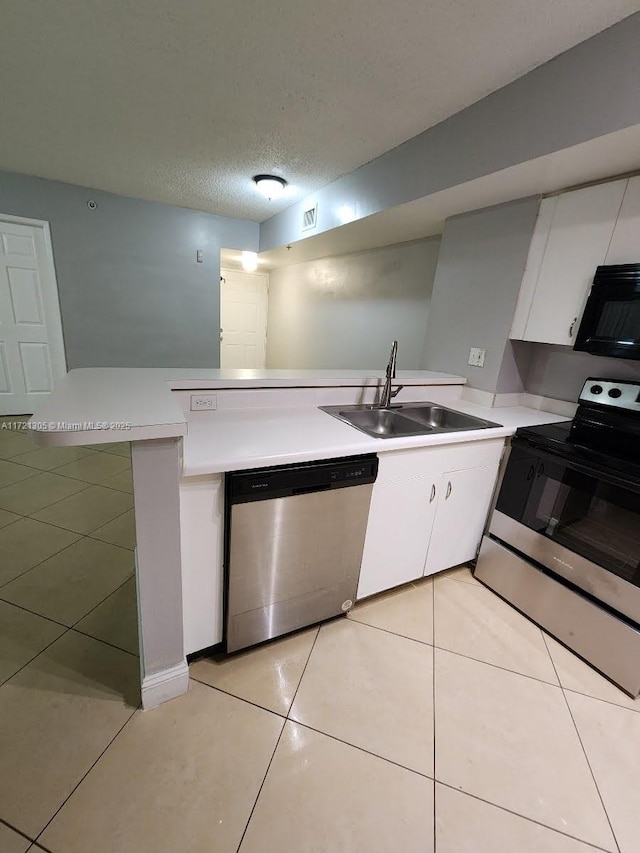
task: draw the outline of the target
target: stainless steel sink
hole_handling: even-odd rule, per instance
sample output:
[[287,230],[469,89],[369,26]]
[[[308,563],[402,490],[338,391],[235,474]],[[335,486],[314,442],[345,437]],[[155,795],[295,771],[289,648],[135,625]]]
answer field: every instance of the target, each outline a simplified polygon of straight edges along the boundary
[[383,438],[408,436],[431,431],[431,427],[405,417],[395,410],[387,409],[376,409],[370,408],[351,411],[341,409],[338,416],[353,426],[370,435]]
[[497,425],[472,416],[454,411],[438,405],[426,405],[414,407],[406,406],[401,410],[403,415],[429,427],[441,430],[453,430],[483,428]]
[[333,406],[319,407],[325,412],[374,437],[383,438],[404,437],[417,435],[499,427],[499,424],[458,412],[436,404],[428,403],[407,403],[384,409],[368,406]]

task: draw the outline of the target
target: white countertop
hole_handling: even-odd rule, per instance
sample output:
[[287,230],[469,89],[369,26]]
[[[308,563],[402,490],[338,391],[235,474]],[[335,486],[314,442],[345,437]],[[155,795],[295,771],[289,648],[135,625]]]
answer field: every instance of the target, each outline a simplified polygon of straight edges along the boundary
[[[130,441],[182,436],[188,432],[184,412],[170,391],[182,389],[201,389],[287,387],[376,386],[384,382],[384,371],[332,370],[242,370],[154,368],[89,368],[73,370],[58,382],[53,391],[29,421],[35,443],[46,445],[75,445]],[[467,381],[462,377],[427,371],[397,371],[397,382],[407,385],[462,385]]]
[[222,410],[214,412],[193,413],[189,423],[189,432],[183,444],[183,476],[215,473],[353,455],[505,437],[512,435],[518,427],[563,421],[565,417],[526,407],[487,408],[461,400],[446,403],[446,407],[497,423],[500,427],[387,439],[373,438],[315,407],[289,407]]

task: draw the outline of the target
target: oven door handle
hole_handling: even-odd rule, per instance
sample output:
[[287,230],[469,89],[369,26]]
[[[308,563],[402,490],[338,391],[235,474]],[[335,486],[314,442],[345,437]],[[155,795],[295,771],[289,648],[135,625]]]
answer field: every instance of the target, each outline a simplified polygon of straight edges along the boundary
[[[640,483],[627,480],[623,474],[619,476],[596,465],[592,467],[587,463],[584,464],[567,459],[560,454],[555,454],[545,449],[541,449],[527,440],[521,440],[518,444],[525,443],[527,448],[535,450],[535,454],[543,464],[545,460],[557,467],[561,467],[593,478],[609,484],[622,487],[635,493],[640,493]],[[512,444],[517,443],[513,439]]]

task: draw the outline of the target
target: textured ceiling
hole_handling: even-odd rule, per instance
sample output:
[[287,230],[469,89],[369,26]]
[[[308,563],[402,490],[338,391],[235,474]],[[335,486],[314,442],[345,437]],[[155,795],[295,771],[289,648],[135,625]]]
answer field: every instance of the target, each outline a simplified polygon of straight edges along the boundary
[[[345,0],[258,0],[21,0],[3,0],[0,37],[1,122],[0,167],[122,194],[260,221],[509,82],[552,57],[640,9],[640,0]],[[274,204],[258,197],[250,177],[262,171],[282,175],[292,184],[286,197]]]

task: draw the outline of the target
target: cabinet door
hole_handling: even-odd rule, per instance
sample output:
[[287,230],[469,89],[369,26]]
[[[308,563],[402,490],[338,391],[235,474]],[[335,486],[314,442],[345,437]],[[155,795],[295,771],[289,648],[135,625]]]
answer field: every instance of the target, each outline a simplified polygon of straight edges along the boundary
[[524,339],[527,324],[536,289],[538,279],[558,201],[559,196],[554,196],[541,201],[531,242],[509,338],[520,340]]
[[564,194],[559,197],[548,238],[523,339],[556,344],[573,345],[577,328],[597,266],[605,261],[627,181],[619,180]]
[[437,503],[439,477],[410,480],[385,484],[376,483],[373,490],[357,595],[359,599],[410,581],[422,576]]
[[617,264],[636,263],[640,262],[640,177],[634,177],[629,180],[620,211],[615,227],[605,262],[607,264]]
[[425,566],[424,574],[428,575],[474,559],[481,539],[496,481],[498,469],[496,466],[469,469],[442,475],[439,499]]

